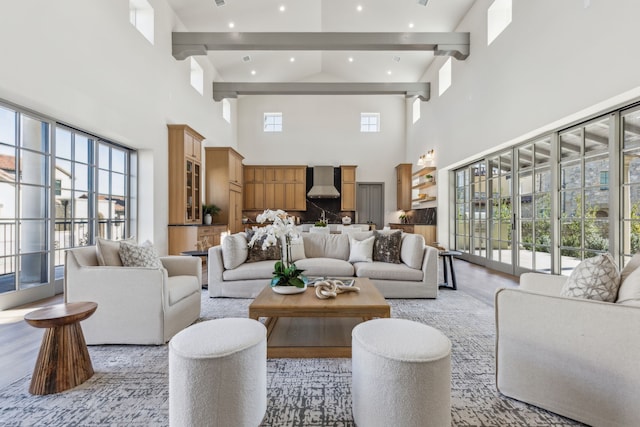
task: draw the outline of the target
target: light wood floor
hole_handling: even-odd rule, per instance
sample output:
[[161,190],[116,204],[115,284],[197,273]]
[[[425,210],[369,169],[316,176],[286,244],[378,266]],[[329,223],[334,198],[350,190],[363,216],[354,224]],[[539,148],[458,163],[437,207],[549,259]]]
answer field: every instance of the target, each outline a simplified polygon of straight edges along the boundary
[[[44,330],[32,327],[23,320],[23,316],[29,311],[45,306],[63,302],[62,294],[57,296],[13,309],[0,311],[0,388],[4,387],[32,372],[37,356]],[[454,264],[458,288],[493,307],[493,296],[496,289],[503,287],[518,287],[518,278],[457,259]],[[457,292],[451,289],[441,289],[440,292]],[[440,271],[440,282],[444,281]],[[442,269],[441,260],[438,268]]]

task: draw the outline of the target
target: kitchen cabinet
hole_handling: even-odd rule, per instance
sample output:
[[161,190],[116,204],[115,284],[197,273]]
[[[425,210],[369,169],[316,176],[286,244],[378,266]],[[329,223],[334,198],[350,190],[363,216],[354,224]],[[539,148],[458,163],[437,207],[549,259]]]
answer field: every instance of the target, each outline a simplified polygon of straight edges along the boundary
[[244,170],[244,210],[282,209],[288,211],[306,211],[306,166],[275,166],[245,165]]
[[436,225],[412,224],[395,224],[393,223],[389,225],[391,229],[399,229],[406,233],[419,234],[423,236],[427,245],[429,245],[436,241]]
[[222,210],[216,217],[216,221],[227,224],[230,232],[235,233],[243,230],[242,222],[243,182],[244,175],[242,161],[244,157],[230,147],[205,147],[205,199],[207,204],[214,204]]
[[201,186],[202,177],[201,158],[201,142],[205,138],[187,125],[168,125],[168,190],[169,214],[168,223],[174,225],[190,225],[202,223],[201,201],[202,197]]
[[198,242],[204,242],[206,237],[209,246],[219,245],[222,233],[227,231],[228,228],[226,224],[221,225],[217,225],[183,226],[176,225],[174,226],[169,226],[169,246],[168,255],[180,255],[182,252],[198,250]]
[[344,165],[341,168],[341,211],[356,211],[356,166]]
[[407,211],[412,209],[411,198],[412,176],[412,164],[408,163],[404,163],[396,166],[397,182],[397,209],[400,210]]

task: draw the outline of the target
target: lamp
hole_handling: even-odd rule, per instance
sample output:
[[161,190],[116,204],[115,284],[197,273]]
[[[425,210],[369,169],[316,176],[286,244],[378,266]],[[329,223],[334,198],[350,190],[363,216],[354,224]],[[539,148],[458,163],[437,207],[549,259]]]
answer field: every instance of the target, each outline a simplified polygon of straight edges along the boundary
[[430,149],[432,150],[427,151],[427,153],[420,156],[418,161],[417,164],[421,166],[424,166],[433,161],[435,154],[434,149]]

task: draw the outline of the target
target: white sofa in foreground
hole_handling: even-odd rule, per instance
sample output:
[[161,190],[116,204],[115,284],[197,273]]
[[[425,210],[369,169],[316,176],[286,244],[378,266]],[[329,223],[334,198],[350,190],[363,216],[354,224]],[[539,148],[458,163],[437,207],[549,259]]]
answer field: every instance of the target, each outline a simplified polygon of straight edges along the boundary
[[640,406],[637,398],[640,387],[640,370],[638,366],[640,359],[640,307],[636,306],[559,296],[567,277],[533,273],[522,274],[519,289],[499,289],[495,296],[497,338],[496,345],[496,384],[499,391],[503,394],[593,426],[629,426],[640,425]]
[[[371,262],[349,262],[350,254],[350,236],[358,240],[363,240],[374,235],[373,230],[368,232],[344,234],[325,234],[301,233],[304,247],[304,257],[300,259],[294,258],[295,264],[308,276],[353,277],[369,277],[385,298],[436,298],[438,289],[438,249],[425,245],[423,236],[412,234],[401,234],[400,264],[375,261]],[[226,238],[222,245],[211,247],[208,253],[208,289],[210,297],[223,297],[254,298],[263,288],[269,284],[272,276],[275,260],[246,262],[248,252],[245,233],[238,233]]]

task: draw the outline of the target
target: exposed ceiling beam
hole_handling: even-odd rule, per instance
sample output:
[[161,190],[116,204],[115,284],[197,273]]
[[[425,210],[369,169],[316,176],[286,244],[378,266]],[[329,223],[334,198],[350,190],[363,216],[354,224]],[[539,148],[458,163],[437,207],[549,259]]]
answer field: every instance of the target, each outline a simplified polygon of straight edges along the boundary
[[194,55],[206,55],[207,51],[240,51],[244,50],[267,51],[281,51],[285,50],[300,51],[433,51],[436,56],[452,56],[462,61],[469,56],[470,42],[470,32],[399,32],[377,33],[329,32],[172,32],[172,54],[177,59],[182,60]]
[[235,98],[239,95],[259,95],[274,94],[297,95],[359,95],[388,94],[403,95],[408,98],[418,97],[423,101],[428,101],[430,97],[430,83],[426,82],[410,83],[331,83],[305,82],[283,83],[246,83],[213,82],[213,99],[218,102],[225,98]]

